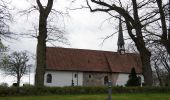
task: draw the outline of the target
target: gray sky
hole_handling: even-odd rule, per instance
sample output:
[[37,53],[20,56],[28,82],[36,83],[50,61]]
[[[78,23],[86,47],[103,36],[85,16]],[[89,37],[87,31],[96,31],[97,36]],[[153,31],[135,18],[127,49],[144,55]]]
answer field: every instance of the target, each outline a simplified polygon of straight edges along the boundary
[[[108,35],[113,33],[115,29],[107,22],[106,21],[103,25],[102,23],[105,19],[109,17],[107,14],[101,13],[91,13],[88,9],[85,9],[81,10],[73,10],[69,11],[69,17],[65,17],[64,19],[65,25],[65,29],[67,33],[66,36],[68,39],[71,45],[66,45],[54,43],[57,46],[86,49],[104,50],[115,51],[117,48],[117,35],[116,35],[112,38],[107,40],[104,44],[103,46],[98,46],[102,43],[102,38],[107,36]],[[11,30],[17,33],[23,33],[21,32],[29,33],[31,29],[32,31],[33,29],[33,24],[37,22],[38,22],[38,13],[31,13],[35,15],[30,14],[27,20],[26,16],[20,16],[20,14],[18,14],[16,10],[20,10],[28,8],[30,5],[30,3],[26,1],[28,0],[12,0],[12,4],[15,9],[16,9],[14,13],[15,15],[14,20],[15,20],[12,24]],[[12,43],[13,44],[9,46],[15,50],[26,50],[30,51],[34,53],[35,52],[36,44],[36,39],[21,38],[20,37],[18,41],[11,41]],[[70,1],[72,0],[57,0],[54,4],[54,8],[61,11],[65,12],[66,11],[66,7],[70,7]],[[48,46],[53,46],[51,45],[47,43]],[[115,23],[115,25],[117,24],[119,23]]]
[[[112,25],[107,22],[106,22],[102,24],[102,23],[105,19],[109,17],[107,14],[101,13],[91,13],[88,9],[85,9],[81,10],[75,10],[69,11],[69,16],[71,17],[65,17],[64,19],[65,25],[65,29],[67,33],[66,36],[68,38],[69,42],[72,45],[66,45],[55,43],[53,43],[57,46],[67,47],[71,48],[90,49],[96,50],[115,51],[117,50],[117,34],[115,35],[111,38],[107,40],[106,41],[103,46],[100,45],[103,39],[102,38],[115,32],[114,26],[118,25],[119,24],[115,21]],[[20,16],[20,14],[18,14],[18,11],[23,10],[29,7],[30,5],[29,0],[11,0],[12,7],[16,8],[12,11],[12,12],[14,16],[14,21],[11,25],[11,29],[13,32],[20,33],[29,33],[31,29],[32,31],[33,29],[33,22],[34,24],[38,22],[38,15],[37,11],[31,15],[28,16],[28,20],[26,16]],[[19,37],[18,41],[12,40],[5,42],[5,45],[9,45],[12,52],[13,51],[21,51],[26,50],[32,53],[33,54],[35,54],[36,48],[36,43],[37,45],[36,39]],[[57,0],[54,4],[54,8],[61,11],[65,12],[66,11],[66,7],[70,7],[70,1],[72,0]],[[9,83],[10,84],[14,82],[11,77],[4,77],[3,75],[3,80],[0,80],[0,83],[4,81]],[[28,76],[27,76],[22,79],[24,84],[24,82],[28,82]],[[33,80],[34,74],[31,74],[31,83],[33,83]],[[47,42],[47,46],[53,46],[48,43]],[[76,4],[84,4],[80,2]],[[58,23],[62,26],[64,24]],[[58,21],[61,22],[63,21]]]

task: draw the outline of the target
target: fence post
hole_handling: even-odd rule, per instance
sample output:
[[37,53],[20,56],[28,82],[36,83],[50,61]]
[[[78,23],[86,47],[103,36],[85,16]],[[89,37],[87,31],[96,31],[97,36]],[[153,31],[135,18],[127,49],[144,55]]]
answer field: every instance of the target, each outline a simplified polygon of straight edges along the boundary
[[112,82],[110,80],[108,83],[108,100],[112,100]]

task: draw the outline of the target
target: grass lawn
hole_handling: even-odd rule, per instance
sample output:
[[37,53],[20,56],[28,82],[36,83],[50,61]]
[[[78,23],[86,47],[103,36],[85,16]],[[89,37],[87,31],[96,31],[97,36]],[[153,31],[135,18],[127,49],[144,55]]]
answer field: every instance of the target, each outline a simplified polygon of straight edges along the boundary
[[[97,94],[99,95],[58,95],[42,96],[24,96],[8,97],[0,97],[0,100],[106,100],[107,96],[108,95],[100,94],[102,95]],[[166,94],[161,93],[157,94],[159,93],[155,94],[113,94],[112,98],[114,98],[111,100],[170,100],[170,93],[164,93]]]

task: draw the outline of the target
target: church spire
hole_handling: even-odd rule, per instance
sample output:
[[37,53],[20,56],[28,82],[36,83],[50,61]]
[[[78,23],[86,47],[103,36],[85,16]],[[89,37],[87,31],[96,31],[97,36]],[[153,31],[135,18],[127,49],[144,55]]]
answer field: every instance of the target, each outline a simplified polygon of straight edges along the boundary
[[118,48],[117,52],[121,54],[124,54],[125,53],[125,49],[124,45],[125,43],[124,42],[123,33],[121,20],[121,16],[120,15],[119,22],[119,29],[118,40],[117,44]]

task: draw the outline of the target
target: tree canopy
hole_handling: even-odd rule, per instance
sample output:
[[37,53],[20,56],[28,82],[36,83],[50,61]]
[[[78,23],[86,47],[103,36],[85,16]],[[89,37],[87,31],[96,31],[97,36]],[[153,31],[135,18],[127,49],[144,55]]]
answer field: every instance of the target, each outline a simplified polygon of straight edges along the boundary
[[22,77],[23,76],[28,73],[28,69],[32,66],[29,64],[28,65],[29,58],[27,53],[25,52],[14,52],[10,55],[8,55],[3,58],[0,64],[0,68],[6,75],[10,75],[16,77],[17,81],[17,87],[18,85],[19,87],[20,81]]

